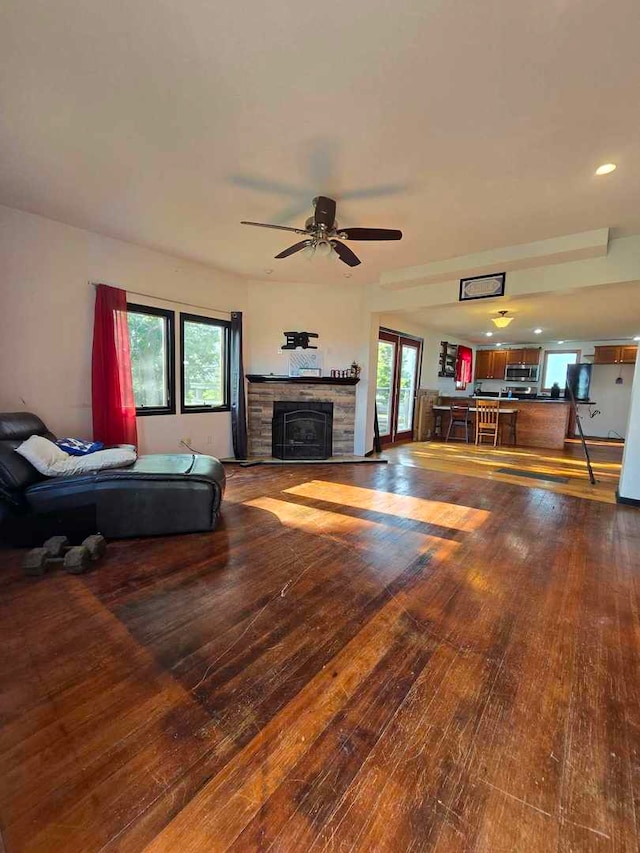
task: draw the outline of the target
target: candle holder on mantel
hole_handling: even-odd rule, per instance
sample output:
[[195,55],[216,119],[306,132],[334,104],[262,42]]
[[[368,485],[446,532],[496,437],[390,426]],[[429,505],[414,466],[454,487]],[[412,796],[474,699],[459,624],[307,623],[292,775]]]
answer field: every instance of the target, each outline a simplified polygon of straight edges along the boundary
[[359,378],[361,371],[361,366],[354,361],[348,369],[332,369],[330,373],[331,378]]

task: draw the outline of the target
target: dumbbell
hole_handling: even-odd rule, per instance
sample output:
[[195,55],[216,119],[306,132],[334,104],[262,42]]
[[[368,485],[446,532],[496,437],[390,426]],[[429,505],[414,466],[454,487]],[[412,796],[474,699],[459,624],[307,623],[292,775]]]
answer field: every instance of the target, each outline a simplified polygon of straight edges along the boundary
[[31,549],[27,554],[23,562],[24,573],[31,576],[41,576],[53,564],[62,563],[65,570],[72,574],[79,574],[85,572],[92,561],[96,561],[106,553],[106,541],[102,535],[96,534],[86,538],[80,546],[70,546],[66,536],[52,536],[44,542],[42,547]]

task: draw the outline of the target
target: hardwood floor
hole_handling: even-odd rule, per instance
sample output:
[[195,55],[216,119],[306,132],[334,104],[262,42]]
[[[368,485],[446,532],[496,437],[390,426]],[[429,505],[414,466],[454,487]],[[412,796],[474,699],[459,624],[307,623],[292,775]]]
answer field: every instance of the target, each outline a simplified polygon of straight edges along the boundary
[[[383,456],[394,463],[424,468],[433,471],[463,474],[468,476],[495,480],[529,488],[539,488],[565,494],[615,504],[624,444],[617,442],[589,439],[588,446],[596,482],[593,486],[589,480],[584,456],[580,441],[566,439],[564,451],[521,447],[478,445],[472,443],[435,441],[406,443],[386,448]],[[566,479],[567,483],[516,475],[516,470]]]
[[237,467],[229,484],[222,525],[214,534],[110,543],[107,559],[85,577],[56,572],[36,581],[21,577],[19,551],[1,551],[0,821],[7,853],[27,851],[436,851],[637,851],[640,802],[640,515],[636,509],[457,474],[391,465]]

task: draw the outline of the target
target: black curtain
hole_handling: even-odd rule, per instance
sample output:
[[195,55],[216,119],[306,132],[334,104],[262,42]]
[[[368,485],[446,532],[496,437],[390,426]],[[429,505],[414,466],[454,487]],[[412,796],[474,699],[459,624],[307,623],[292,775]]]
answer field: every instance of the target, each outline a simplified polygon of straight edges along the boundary
[[247,440],[246,407],[245,397],[244,374],[242,346],[242,312],[231,312],[230,341],[230,363],[231,385],[230,392],[232,431],[234,453],[235,459],[247,459]]
[[382,453],[382,447],[380,438],[379,427],[378,415],[377,410],[377,402],[374,406],[374,452],[378,453]]

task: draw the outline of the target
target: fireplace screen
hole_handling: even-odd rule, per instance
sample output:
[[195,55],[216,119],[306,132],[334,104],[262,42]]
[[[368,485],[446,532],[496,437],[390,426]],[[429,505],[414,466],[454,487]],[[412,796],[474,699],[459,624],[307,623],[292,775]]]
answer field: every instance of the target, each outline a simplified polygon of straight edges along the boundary
[[275,401],[272,425],[272,454],[275,458],[309,460],[329,458],[332,454],[332,437],[333,403],[325,402],[281,402]]

